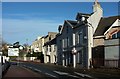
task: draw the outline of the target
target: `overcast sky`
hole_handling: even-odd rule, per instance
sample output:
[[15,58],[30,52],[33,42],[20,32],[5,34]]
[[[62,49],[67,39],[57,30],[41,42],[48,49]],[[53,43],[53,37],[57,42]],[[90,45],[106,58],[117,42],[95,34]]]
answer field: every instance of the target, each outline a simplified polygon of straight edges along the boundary
[[[26,43],[27,42],[26,39],[28,39],[28,43],[30,44],[39,36],[47,35],[48,32],[57,32],[57,31],[59,24],[63,24],[64,20],[75,20],[76,15],[78,12],[85,13],[91,13],[92,11],[93,2],[57,2],[3,2],[2,7],[2,13],[3,29],[2,27],[3,38],[4,40],[10,43],[14,43],[14,42],[18,41],[22,44]],[[109,16],[113,16],[118,14],[118,3],[116,2],[104,2],[100,3],[104,11],[104,15],[105,17]]]

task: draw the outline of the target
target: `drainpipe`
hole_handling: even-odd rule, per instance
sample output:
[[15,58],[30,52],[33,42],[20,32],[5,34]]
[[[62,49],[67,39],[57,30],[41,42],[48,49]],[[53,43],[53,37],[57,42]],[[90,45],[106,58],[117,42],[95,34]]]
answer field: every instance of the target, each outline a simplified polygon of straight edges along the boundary
[[65,66],[65,57],[63,52],[62,57],[63,58],[62,61],[63,62],[62,65]]
[[73,58],[73,66],[75,69],[76,65],[76,56],[77,50],[75,48],[75,34],[73,32],[73,46],[74,46],[72,50]]
[[88,23],[87,26],[88,24],[87,31],[87,35],[88,39],[86,40],[88,40],[87,47],[87,64],[86,62],[87,66],[87,69],[90,69],[92,66],[92,54],[93,40],[93,34],[94,26],[93,28],[92,24]]

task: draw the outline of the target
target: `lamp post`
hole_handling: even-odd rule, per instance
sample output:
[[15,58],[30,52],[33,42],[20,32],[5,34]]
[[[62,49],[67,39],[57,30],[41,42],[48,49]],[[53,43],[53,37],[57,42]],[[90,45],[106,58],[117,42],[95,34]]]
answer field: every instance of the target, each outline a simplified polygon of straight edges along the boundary
[[[18,49],[19,49],[19,53],[20,55],[20,50],[23,50],[23,46],[20,45]],[[20,58],[18,54],[18,56],[18,66],[19,64],[19,60]]]
[[33,52],[30,52],[31,61],[33,61],[33,55],[32,57]]

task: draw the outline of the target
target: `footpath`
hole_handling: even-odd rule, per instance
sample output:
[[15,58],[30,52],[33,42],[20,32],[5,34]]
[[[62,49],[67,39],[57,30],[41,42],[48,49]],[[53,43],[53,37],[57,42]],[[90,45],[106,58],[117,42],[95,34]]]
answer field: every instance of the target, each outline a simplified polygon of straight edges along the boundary
[[43,75],[36,73],[30,70],[17,65],[11,65],[10,67],[5,74],[5,76],[4,74],[2,79],[42,79],[43,77]]

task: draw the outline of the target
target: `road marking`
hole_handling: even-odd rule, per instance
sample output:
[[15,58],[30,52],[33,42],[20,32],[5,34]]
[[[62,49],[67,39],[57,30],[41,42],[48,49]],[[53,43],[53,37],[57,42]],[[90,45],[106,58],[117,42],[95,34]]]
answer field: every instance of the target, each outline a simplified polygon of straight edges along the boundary
[[53,71],[56,73],[60,75],[67,75],[68,73],[57,71]]
[[74,75],[68,74],[67,75],[75,78],[79,78],[79,77]]
[[36,71],[41,72],[41,70],[37,69],[33,69]]
[[32,69],[32,67],[28,67],[31,69]]
[[74,73],[83,77],[93,78],[93,77],[89,75],[76,72],[74,72]]
[[57,77],[51,74],[47,73],[44,73],[47,75],[57,78]]
[[72,75],[68,73],[65,72],[55,71],[54,72],[60,75],[65,75],[70,76],[76,78],[80,78],[78,76]]

